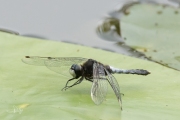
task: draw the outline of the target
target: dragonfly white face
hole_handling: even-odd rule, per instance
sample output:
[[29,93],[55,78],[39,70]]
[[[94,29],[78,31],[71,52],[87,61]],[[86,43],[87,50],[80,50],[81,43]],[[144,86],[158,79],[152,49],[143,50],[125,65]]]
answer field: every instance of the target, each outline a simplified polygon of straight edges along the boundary
[[69,71],[69,72],[72,76],[74,79],[76,76],[75,71],[70,68]]

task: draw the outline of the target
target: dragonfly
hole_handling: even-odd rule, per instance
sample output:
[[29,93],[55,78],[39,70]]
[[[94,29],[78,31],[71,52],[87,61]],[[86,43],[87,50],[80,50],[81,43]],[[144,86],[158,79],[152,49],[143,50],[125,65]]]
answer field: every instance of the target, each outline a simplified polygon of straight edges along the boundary
[[[109,83],[114,92],[116,96],[120,106],[120,107],[122,111],[122,103],[120,89],[119,85],[116,79],[112,74],[129,74],[146,75],[150,74],[150,72],[146,70],[140,69],[130,69],[128,70],[116,68],[109,65],[105,65],[95,60],[91,59],[84,58],[78,57],[49,57],[29,56],[25,56],[22,60],[24,63],[32,65],[41,66],[45,66],[49,69],[60,74],[64,76],[71,77],[66,83],[64,88],[62,88],[62,90],[66,90],[74,86],[79,84],[84,80],[86,80],[92,82],[91,93],[91,97],[94,103],[97,105],[101,104],[105,99],[107,94],[108,86]],[[72,80],[77,80],[71,85],[67,84]]]

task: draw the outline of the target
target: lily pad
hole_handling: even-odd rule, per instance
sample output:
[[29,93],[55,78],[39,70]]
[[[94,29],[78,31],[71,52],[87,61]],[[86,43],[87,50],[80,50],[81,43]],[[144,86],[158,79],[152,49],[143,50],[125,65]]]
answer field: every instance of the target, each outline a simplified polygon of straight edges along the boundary
[[122,17],[121,22],[121,26],[122,36],[126,39],[125,44],[143,53],[150,59],[166,66],[173,68],[177,70],[180,70],[180,60],[179,62],[180,53],[179,49],[180,43],[180,38],[179,34],[180,28],[180,9],[178,8],[171,7],[167,6],[156,5],[146,4],[141,4],[143,5],[138,4],[131,7],[130,7],[128,11],[131,12],[127,15]]
[[[90,48],[82,46],[69,44],[60,42],[44,41],[39,39],[29,38],[13,35],[2,33],[0,33],[0,84],[0,93],[1,97],[0,102],[0,119],[5,120],[13,119],[22,120],[31,120],[29,119],[38,120],[42,119],[45,120],[54,120],[58,119],[69,120],[118,120],[122,119],[129,120],[150,120],[154,119],[163,120],[179,120],[180,102],[179,104],[180,96],[180,76],[179,72],[165,67],[155,63],[134,58],[133,58],[118,54],[97,49]],[[117,100],[109,85],[109,91],[105,101],[99,106],[95,105],[91,99],[90,94],[91,82],[84,81],[79,85],[65,91],[61,91],[67,80],[66,78],[43,67],[33,66],[25,64],[20,59],[27,55],[34,56],[50,56],[55,57],[78,56],[86,58],[91,58],[113,66],[126,69],[139,68],[151,71],[151,74],[147,76],[129,75],[115,75],[116,78],[121,88],[121,92],[125,94],[122,98],[123,104],[123,111],[121,111]]]

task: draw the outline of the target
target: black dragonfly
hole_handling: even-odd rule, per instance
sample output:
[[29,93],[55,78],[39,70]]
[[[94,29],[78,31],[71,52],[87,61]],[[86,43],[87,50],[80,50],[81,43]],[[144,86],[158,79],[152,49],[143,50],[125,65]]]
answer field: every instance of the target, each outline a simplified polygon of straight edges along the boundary
[[[107,65],[105,65],[95,60],[91,59],[84,58],[78,57],[47,57],[29,56],[25,56],[22,60],[24,63],[32,65],[45,66],[51,70],[56,72],[62,75],[67,76],[71,75],[72,78],[68,80],[65,86],[62,90],[65,90],[79,84],[85,79],[91,82],[92,82],[91,93],[91,97],[94,102],[94,103],[98,105],[102,103],[106,96],[108,88],[108,83],[109,83],[113,90],[117,98],[121,108],[122,110],[122,103],[120,89],[118,82],[112,74],[128,74],[147,75],[151,73],[146,70],[140,69],[133,69],[127,70],[115,68],[111,66]],[[76,79],[78,79],[74,84],[70,85],[68,85],[69,82]]]

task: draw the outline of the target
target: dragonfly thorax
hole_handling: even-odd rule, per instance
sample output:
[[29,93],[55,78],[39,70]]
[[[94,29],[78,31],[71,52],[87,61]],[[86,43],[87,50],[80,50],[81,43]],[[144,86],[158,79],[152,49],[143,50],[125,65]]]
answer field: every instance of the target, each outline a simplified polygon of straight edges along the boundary
[[69,72],[73,77],[74,78],[79,78],[82,74],[82,67],[81,66],[77,64],[73,64],[69,70]]

